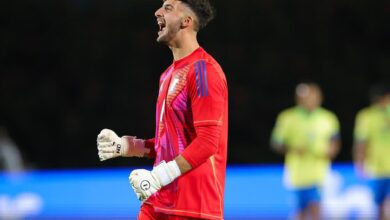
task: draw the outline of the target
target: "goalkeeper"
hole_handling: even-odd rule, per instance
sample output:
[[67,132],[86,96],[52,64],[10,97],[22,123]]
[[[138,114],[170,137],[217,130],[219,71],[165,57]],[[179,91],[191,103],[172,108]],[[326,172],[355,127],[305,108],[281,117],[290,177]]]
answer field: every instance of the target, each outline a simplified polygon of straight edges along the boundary
[[104,160],[120,156],[129,157],[145,157],[155,158],[154,166],[151,171],[142,169],[132,171],[129,177],[130,183],[138,198],[142,203],[138,219],[223,219],[223,206],[227,152],[228,104],[228,95],[226,79],[223,71],[217,62],[198,44],[197,34],[214,16],[214,11],[208,0],[164,0],[162,6],[155,13],[159,29],[158,33],[157,42],[167,45],[171,49],[173,56],[173,63],[161,74],[159,85],[159,92],[156,109],[156,130],[154,138],[145,140],[130,136],[118,137],[112,130],[103,129],[97,139],[98,151],[100,159]]

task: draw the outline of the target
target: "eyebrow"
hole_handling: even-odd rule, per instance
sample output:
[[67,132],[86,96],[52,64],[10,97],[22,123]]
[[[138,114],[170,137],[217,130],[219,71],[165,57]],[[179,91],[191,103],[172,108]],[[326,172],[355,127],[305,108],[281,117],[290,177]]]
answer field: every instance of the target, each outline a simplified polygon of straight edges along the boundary
[[172,9],[175,7],[171,4],[169,3],[167,3],[165,5],[165,3],[167,0],[162,1],[164,2],[163,7],[168,7]]
[[[168,0],[162,0],[163,4],[164,3]],[[177,0],[173,0],[175,1]]]

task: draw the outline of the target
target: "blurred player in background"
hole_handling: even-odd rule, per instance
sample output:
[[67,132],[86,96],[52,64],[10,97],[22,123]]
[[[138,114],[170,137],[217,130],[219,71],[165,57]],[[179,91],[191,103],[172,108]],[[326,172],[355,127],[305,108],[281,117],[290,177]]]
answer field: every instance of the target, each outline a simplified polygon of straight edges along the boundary
[[13,172],[17,172],[25,170],[25,163],[19,148],[11,138],[8,133],[7,129],[3,126],[0,125],[0,171]]
[[298,211],[297,219],[320,219],[320,194],[319,189],[330,166],[331,159],[335,157],[339,150],[340,140],[338,118],[331,112],[321,107],[322,99],[322,93],[320,87],[314,83],[301,83],[296,88],[295,95],[297,105],[287,109],[280,113],[277,118],[276,124],[273,130],[271,140],[271,145],[274,150],[285,155],[285,169],[289,183],[297,197]]
[[354,136],[354,158],[355,166],[359,174],[369,178],[373,190],[375,203],[378,207],[379,219],[390,219],[390,216],[385,216],[386,211],[385,208],[390,201],[390,92],[389,88],[384,85],[376,85],[372,87],[370,94],[371,105],[359,111],[356,117]]
[[227,154],[228,102],[228,92],[225,76],[220,66],[198,43],[197,34],[214,16],[214,11],[208,0],[164,0],[162,6],[155,13],[159,28],[157,41],[168,46],[171,50],[173,55],[173,62],[160,77],[159,92],[156,108],[156,129],[155,138],[147,140],[138,139],[131,136],[118,137],[113,131],[106,129],[102,130],[97,139],[100,159],[104,160],[119,156],[147,156],[155,159],[154,168],[150,171],[141,169],[132,171],[129,178],[132,186],[139,199],[143,202],[137,219],[223,219],[223,213],[225,177]]

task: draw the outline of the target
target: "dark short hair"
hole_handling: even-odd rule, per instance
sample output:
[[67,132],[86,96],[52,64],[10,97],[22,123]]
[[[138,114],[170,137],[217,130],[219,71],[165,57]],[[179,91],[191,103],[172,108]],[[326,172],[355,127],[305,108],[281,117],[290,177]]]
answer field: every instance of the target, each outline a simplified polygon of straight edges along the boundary
[[194,12],[198,19],[198,26],[196,27],[197,31],[198,31],[206,26],[210,21],[214,19],[215,15],[215,10],[210,1],[211,0],[179,0],[184,3]]
[[300,82],[300,83],[296,85],[295,90],[295,95],[297,96],[301,95],[298,93],[302,92],[302,88],[303,89],[309,88],[309,87],[318,91],[321,96],[323,96],[323,93],[321,88],[319,84],[313,81],[304,81]]
[[383,97],[389,94],[390,94],[390,89],[389,85],[388,85],[384,83],[377,83],[372,85],[369,91],[369,97],[371,102],[376,102]]

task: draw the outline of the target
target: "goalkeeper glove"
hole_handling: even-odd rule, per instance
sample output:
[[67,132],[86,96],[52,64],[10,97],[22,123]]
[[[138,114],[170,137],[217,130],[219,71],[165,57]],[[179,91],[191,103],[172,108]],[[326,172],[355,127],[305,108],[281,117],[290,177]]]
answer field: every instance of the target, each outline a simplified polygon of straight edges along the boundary
[[98,154],[101,162],[102,161],[120,156],[125,157],[130,157],[134,156],[138,157],[142,157],[146,154],[151,150],[145,147],[145,141],[141,139],[137,139],[133,136],[128,136],[118,137],[116,133],[109,129],[103,129],[100,133],[97,138],[97,142]]
[[146,200],[152,195],[158,191],[163,187],[169,184],[181,175],[181,172],[175,160],[174,160],[167,163],[163,160],[158,166],[154,167],[152,171],[150,171],[143,169],[139,169],[132,171],[129,177],[130,183],[138,198],[142,202]]

